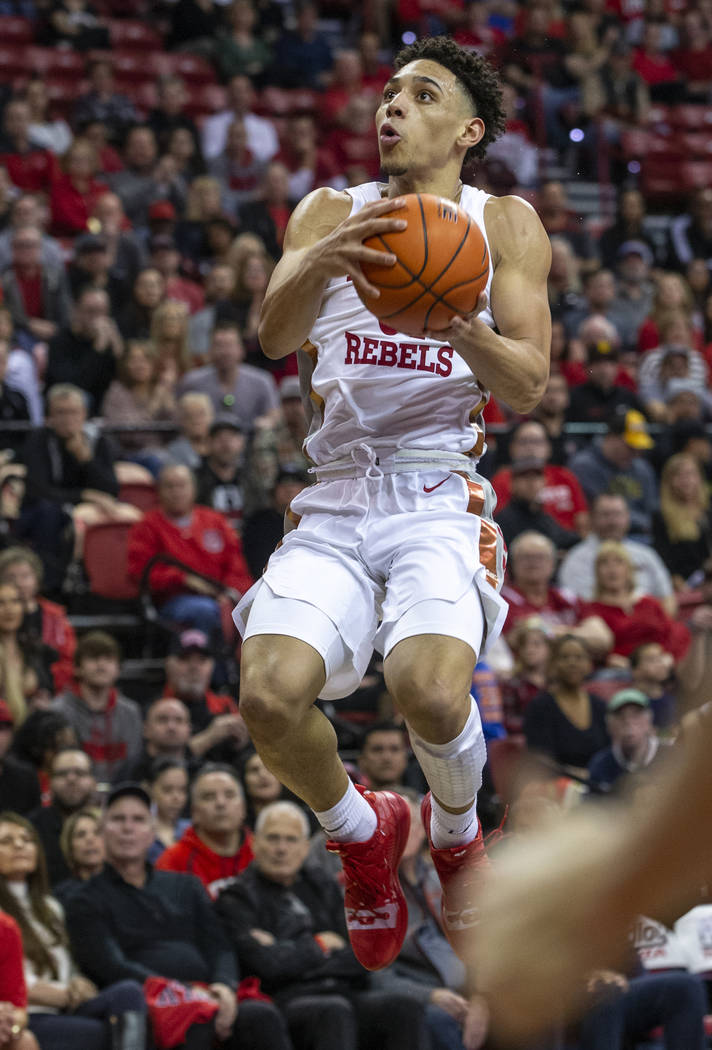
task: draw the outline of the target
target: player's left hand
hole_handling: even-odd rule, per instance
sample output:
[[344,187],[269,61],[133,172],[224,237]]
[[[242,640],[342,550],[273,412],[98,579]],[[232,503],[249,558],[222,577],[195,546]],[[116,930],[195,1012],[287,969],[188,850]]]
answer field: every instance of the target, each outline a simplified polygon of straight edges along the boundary
[[465,1050],[480,1050],[487,1038],[489,1027],[489,1009],[486,1001],[482,995],[474,994],[469,1000],[464,1020],[462,1039]]
[[426,338],[448,343],[458,350],[457,343],[473,349],[477,344],[476,336],[478,327],[484,324],[478,319],[478,315],[487,307],[488,302],[486,293],[482,292],[478,298],[475,309],[463,317],[456,315],[447,328],[436,331],[426,330],[422,335]]

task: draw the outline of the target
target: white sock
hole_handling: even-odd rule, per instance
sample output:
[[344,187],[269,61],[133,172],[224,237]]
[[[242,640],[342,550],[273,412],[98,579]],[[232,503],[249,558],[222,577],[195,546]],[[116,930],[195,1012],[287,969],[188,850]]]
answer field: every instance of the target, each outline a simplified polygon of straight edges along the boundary
[[315,811],[315,815],[331,840],[339,842],[359,842],[369,840],[376,831],[377,821],[375,811],[356,789],[351,780],[343,797],[330,809],[320,812]]
[[[478,706],[470,699],[469,715],[463,728],[454,740],[441,744],[433,744],[422,739],[409,727],[411,744],[434,796],[432,804],[431,837],[435,848],[444,848],[472,841],[477,835],[478,825],[475,813],[476,796],[482,782],[482,771],[487,757]],[[444,809],[443,805],[456,809],[468,808],[465,812],[454,814]],[[443,804],[439,805],[436,798]]]
[[430,835],[433,845],[437,849],[444,849],[468,843],[475,839],[479,828],[475,800],[467,811],[455,814],[443,809],[436,799],[431,797],[431,808]]

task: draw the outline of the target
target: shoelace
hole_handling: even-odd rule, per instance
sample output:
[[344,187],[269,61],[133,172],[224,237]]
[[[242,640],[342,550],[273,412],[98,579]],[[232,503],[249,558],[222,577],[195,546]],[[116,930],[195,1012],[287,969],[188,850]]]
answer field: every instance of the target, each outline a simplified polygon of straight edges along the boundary
[[338,852],[341,856],[343,868],[348,879],[356,883],[359,889],[363,888],[376,897],[384,893],[383,879],[378,877],[371,862],[365,858],[360,858],[342,853],[340,849],[336,849],[331,852]]

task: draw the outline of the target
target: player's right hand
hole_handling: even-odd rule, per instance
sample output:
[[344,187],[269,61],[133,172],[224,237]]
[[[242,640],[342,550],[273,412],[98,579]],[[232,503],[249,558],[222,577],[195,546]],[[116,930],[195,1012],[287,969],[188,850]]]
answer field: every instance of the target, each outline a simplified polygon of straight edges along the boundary
[[386,214],[405,206],[402,198],[386,199],[365,205],[362,209],[339,224],[326,236],[315,244],[312,249],[315,264],[330,278],[346,275],[351,278],[357,291],[371,297],[380,296],[379,289],[366,280],[361,267],[365,263],[384,266],[394,266],[397,257],[392,253],[366,247],[362,242],[374,236],[406,229],[407,221]]

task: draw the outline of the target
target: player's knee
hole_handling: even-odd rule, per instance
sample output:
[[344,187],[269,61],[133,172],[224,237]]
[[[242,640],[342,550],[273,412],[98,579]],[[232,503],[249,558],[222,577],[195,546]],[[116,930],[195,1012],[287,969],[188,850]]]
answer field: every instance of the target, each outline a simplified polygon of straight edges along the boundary
[[261,661],[243,661],[241,672],[240,701],[240,712],[252,736],[261,738],[267,736],[273,740],[290,733],[296,728],[307,710],[313,703],[317,695],[296,669],[271,660]]
[[402,674],[394,681],[389,683],[389,689],[406,721],[418,734],[432,741],[447,740],[455,736],[461,723],[464,697],[462,685],[453,681],[447,673],[437,670],[426,675],[414,669],[411,673]]

